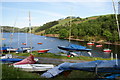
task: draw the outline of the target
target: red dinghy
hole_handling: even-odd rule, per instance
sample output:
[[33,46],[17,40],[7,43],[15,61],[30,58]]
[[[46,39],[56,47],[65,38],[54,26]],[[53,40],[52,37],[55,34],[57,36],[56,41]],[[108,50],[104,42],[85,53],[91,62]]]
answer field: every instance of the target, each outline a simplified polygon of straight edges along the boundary
[[13,64],[14,65],[27,64],[33,64],[37,61],[34,60],[34,57],[31,53],[30,56],[29,56],[21,61]]
[[96,47],[102,47],[102,45],[96,45]]
[[37,53],[45,53],[49,51],[49,49],[42,49],[37,51],[39,52]]
[[26,45],[26,43],[22,43],[22,45]]
[[39,44],[43,44],[41,43],[36,43]]
[[93,42],[89,42],[89,43],[86,44],[88,45],[94,45],[94,43]]
[[113,50],[107,49],[102,50],[105,52],[111,52]]

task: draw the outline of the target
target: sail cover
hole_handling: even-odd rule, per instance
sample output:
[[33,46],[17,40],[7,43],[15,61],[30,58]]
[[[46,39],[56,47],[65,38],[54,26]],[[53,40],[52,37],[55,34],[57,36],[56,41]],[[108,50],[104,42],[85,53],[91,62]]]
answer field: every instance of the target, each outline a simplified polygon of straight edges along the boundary
[[34,57],[31,53],[30,56],[29,56],[21,61],[13,64],[14,65],[27,64],[33,64],[37,61],[34,60]]
[[41,75],[43,77],[50,78],[55,76],[64,71],[69,70],[77,70],[86,71],[95,72],[97,67],[97,72],[107,72],[116,73],[120,73],[120,60],[117,60],[117,63],[116,60],[97,60],[95,61],[88,62],[78,63],[68,63],[66,62],[61,64],[54,68],[50,70],[49,70]]
[[78,49],[85,49],[86,47],[80,45],[71,44],[67,47],[71,48]]

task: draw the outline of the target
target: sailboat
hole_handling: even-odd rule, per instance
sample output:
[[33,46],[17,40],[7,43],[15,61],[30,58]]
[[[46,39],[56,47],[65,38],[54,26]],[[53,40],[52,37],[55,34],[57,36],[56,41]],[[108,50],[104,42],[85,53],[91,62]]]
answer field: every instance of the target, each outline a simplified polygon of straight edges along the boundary
[[[30,46],[26,46],[28,45],[27,39],[28,41],[27,36],[27,28],[26,31],[26,43],[22,43],[22,45],[26,45],[22,47],[21,46],[22,50],[27,50],[29,53],[29,50],[33,49],[35,47]],[[31,22],[30,15],[30,11],[29,13],[29,27],[31,27]],[[31,33],[31,28],[30,31]],[[31,35],[31,34],[30,33],[30,35]],[[31,43],[30,42],[30,44],[31,44]]]

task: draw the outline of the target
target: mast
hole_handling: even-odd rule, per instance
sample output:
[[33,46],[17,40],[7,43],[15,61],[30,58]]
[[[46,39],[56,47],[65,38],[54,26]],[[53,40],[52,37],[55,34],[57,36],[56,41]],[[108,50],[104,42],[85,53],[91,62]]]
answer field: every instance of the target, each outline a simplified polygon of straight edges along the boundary
[[[119,38],[120,40],[120,31],[118,18],[115,6],[114,0],[112,0],[114,12],[115,14],[116,22],[118,30]],[[117,3],[120,4],[120,2]]]
[[[29,10],[29,24],[30,36],[30,46],[32,49],[32,37],[31,32],[32,34],[31,25],[31,15]],[[32,51],[31,52],[32,54]]]
[[0,25],[0,49],[1,49],[0,53],[2,54],[3,53],[2,48],[2,29]]
[[69,43],[71,39],[71,17],[70,15],[70,20],[69,24],[70,28],[69,31]]
[[71,26],[72,22],[71,23],[72,19],[72,7],[71,5],[70,12],[71,12],[69,24],[70,29],[69,30],[69,44],[71,40],[71,30],[72,24]]

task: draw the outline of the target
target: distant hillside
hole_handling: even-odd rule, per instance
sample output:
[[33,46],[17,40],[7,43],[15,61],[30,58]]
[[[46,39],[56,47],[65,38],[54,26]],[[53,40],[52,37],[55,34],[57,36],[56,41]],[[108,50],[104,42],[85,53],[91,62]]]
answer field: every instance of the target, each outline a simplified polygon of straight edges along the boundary
[[[25,33],[30,31],[29,27],[20,28],[16,27],[5,26],[1,26],[3,30],[3,32],[8,32],[8,33],[12,32],[10,33],[15,32],[16,33],[17,32],[21,32]],[[35,28],[38,28],[33,26],[32,25],[32,30],[34,31]],[[33,33],[34,33],[35,32],[33,32]]]
[[[5,26],[1,26],[3,30],[3,32],[14,32],[12,31],[17,32],[21,29],[15,27]],[[14,30],[13,31],[13,29],[14,29]]]
[[[75,39],[80,39],[90,41],[97,41],[102,39],[104,40],[113,42],[118,41],[118,34],[115,18],[116,17],[113,14],[107,15],[96,16],[84,18],[76,17],[72,17],[72,20],[70,17],[64,18],[66,19],[61,19],[55,22],[59,22],[58,23],[48,26],[50,25],[46,25],[51,23],[52,22],[48,23],[47,23],[37,29],[36,29],[35,33],[39,33],[43,35],[43,34],[46,35],[56,34],[60,35],[57,37],[62,38],[68,38],[70,30],[71,28],[71,37]],[[120,24],[120,15],[118,16],[119,22]]]

